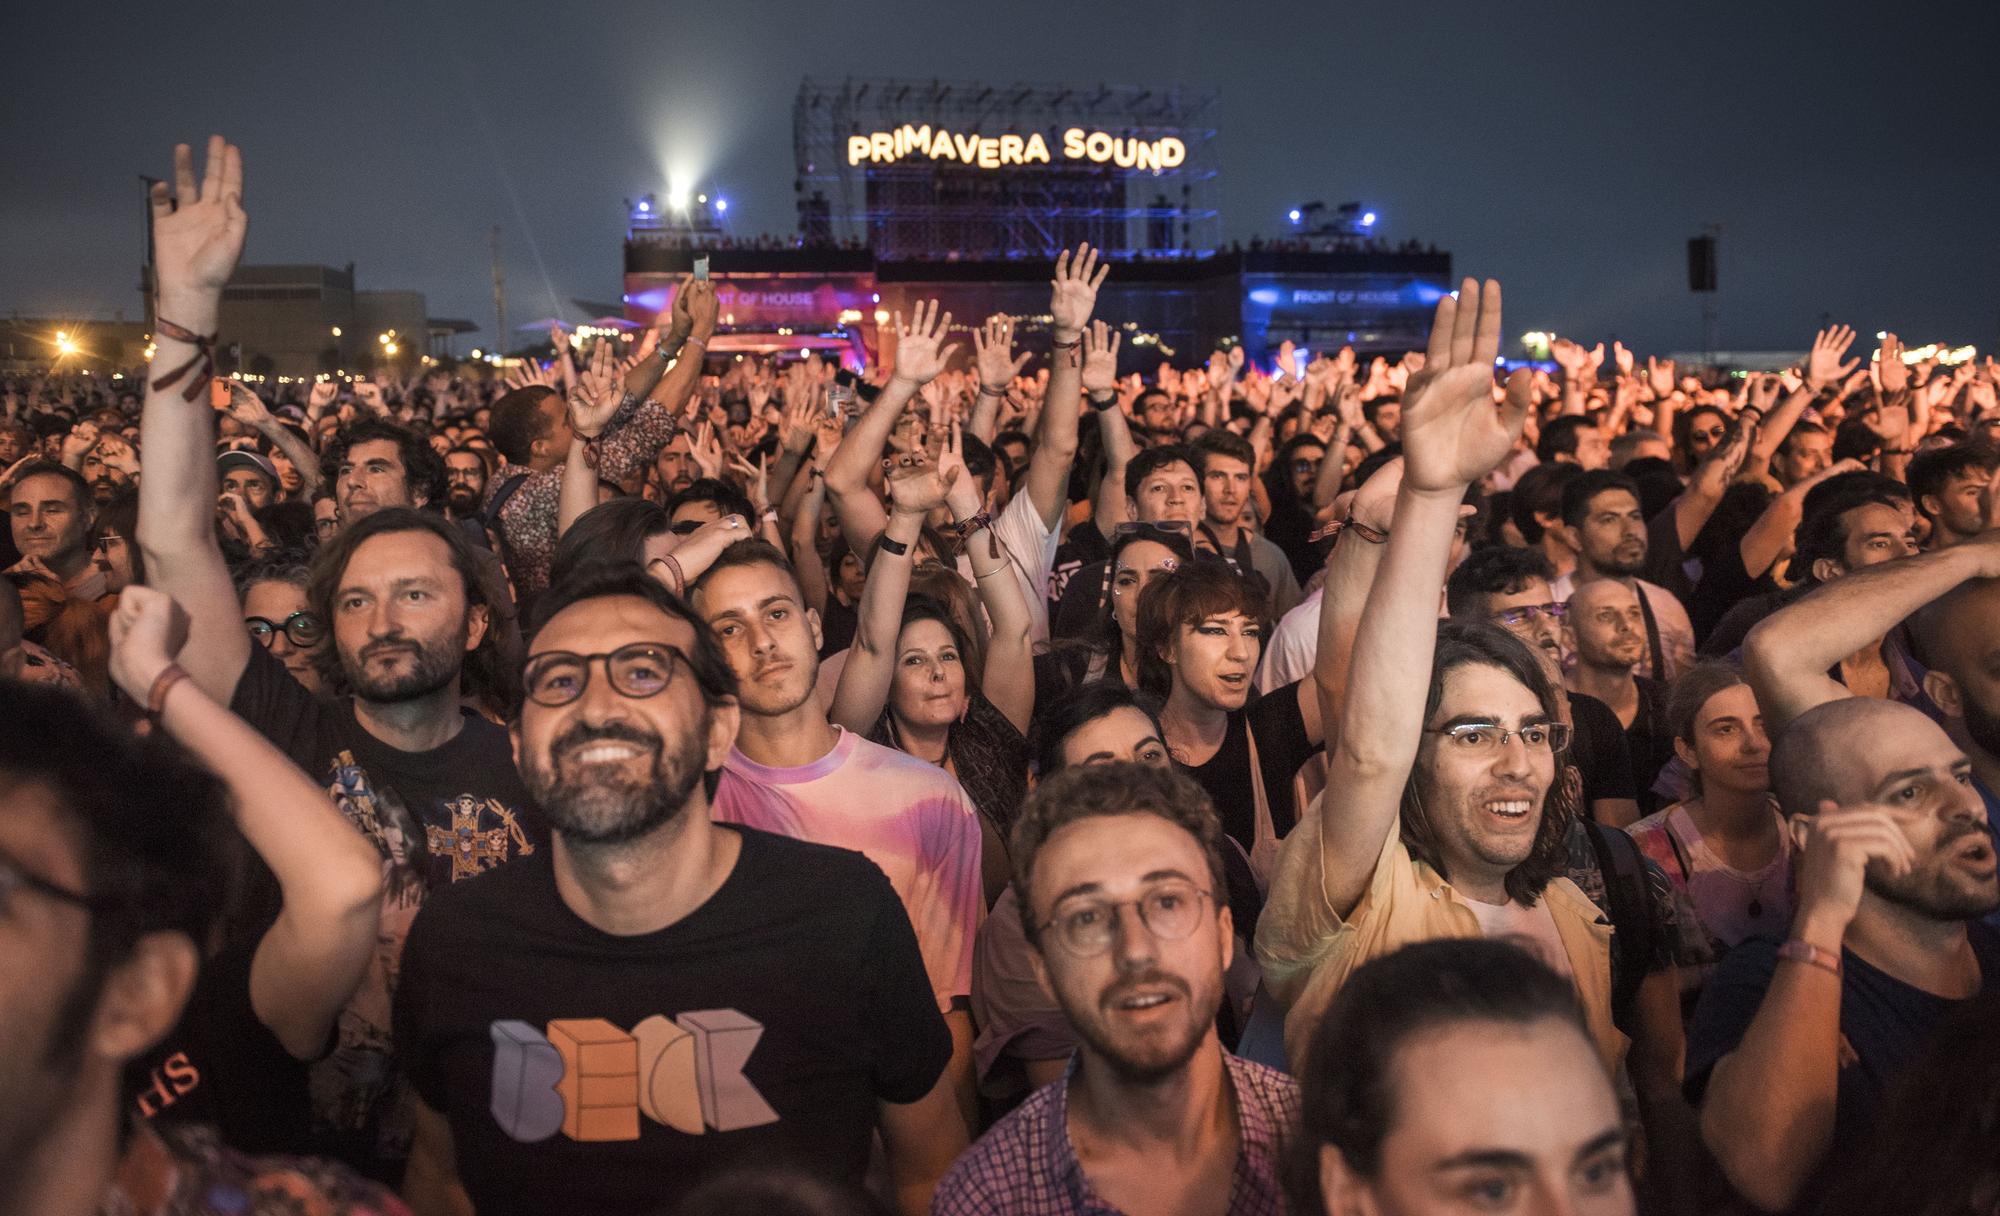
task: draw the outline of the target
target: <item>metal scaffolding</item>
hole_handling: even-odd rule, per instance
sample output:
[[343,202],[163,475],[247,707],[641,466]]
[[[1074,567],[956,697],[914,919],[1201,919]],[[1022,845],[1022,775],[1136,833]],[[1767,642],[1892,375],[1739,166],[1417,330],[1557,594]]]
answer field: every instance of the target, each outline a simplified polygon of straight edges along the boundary
[[[809,240],[861,241],[882,259],[1046,259],[1084,239],[1120,258],[1183,258],[1209,255],[1219,243],[1219,184],[1213,157],[1219,103],[1213,90],[1096,85],[993,84],[868,78],[822,83],[806,77],[794,102],[794,140],[800,233]],[[1047,157],[1002,166],[973,164],[952,151],[932,155],[912,137],[922,132],[987,137],[1039,138]],[[1119,142],[1118,160],[1132,161],[1131,141],[1180,140],[1186,158],[1170,166],[1065,154],[1064,133],[1076,127]],[[894,161],[850,163],[850,138],[902,132]]]

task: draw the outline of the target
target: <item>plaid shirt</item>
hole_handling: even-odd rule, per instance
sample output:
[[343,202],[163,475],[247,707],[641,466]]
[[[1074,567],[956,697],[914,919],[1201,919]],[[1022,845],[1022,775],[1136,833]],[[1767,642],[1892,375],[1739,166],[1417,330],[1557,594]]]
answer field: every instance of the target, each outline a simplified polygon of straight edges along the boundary
[[[1076,1068],[1074,1056],[1064,1079],[1041,1088],[998,1123],[956,1162],[935,1191],[931,1216],[1123,1216],[1093,1191],[1067,1134],[1067,1090]],[[1274,1069],[1223,1052],[1237,1105],[1241,1143],[1232,1174],[1229,1216],[1282,1216],[1284,1205],[1278,1176],[1283,1149],[1295,1128],[1300,1111],[1295,1081]]]

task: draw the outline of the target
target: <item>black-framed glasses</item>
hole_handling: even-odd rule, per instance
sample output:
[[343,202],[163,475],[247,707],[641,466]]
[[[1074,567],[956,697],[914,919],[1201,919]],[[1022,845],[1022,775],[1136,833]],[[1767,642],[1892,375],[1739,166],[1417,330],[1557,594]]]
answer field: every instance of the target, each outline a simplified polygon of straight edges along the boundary
[[589,684],[591,664],[603,661],[613,690],[630,699],[646,699],[664,692],[672,682],[678,664],[689,664],[687,657],[676,648],[662,643],[638,642],[608,653],[584,654],[562,651],[543,652],[530,658],[524,674],[525,695],[539,705],[552,708],[569,704],[581,697]]
[[1185,940],[1200,924],[1204,903],[1213,899],[1212,892],[1183,880],[1158,883],[1138,899],[1125,901],[1098,900],[1079,897],[1063,902],[1040,928],[1043,933],[1052,930],[1064,949],[1078,958],[1096,957],[1109,948],[1116,932],[1121,910],[1128,906],[1134,907],[1142,924],[1155,938],[1164,941]]
[[1539,617],[1546,617],[1557,623],[1565,621],[1568,604],[1560,602],[1547,603],[1526,605],[1501,610],[1493,614],[1493,620],[1506,626],[1519,626],[1533,621]]
[[93,552],[107,552],[115,545],[124,545],[128,539],[123,536],[115,533],[106,532],[90,542],[90,547]]
[[251,636],[267,649],[272,646],[276,633],[283,632],[293,645],[304,648],[316,645],[325,635],[324,624],[317,615],[307,610],[299,610],[292,613],[279,623],[263,617],[245,617],[245,624]]
[[8,906],[16,892],[24,889],[92,912],[113,906],[116,901],[72,889],[28,871],[6,854],[0,852],[0,907]]
[[699,530],[705,522],[697,519],[688,519],[672,523],[669,529],[670,534],[681,536],[687,536]]
[[1572,733],[1569,725],[1558,722],[1532,723],[1511,730],[1490,722],[1467,722],[1440,729],[1425,728],[1423,733],[1443,736],[1454,750],[1473,755],[1484,756],[1496,753],[1512,738],[1518,736],[1530,751],[1544,750],[1557,754],[1568,749]]

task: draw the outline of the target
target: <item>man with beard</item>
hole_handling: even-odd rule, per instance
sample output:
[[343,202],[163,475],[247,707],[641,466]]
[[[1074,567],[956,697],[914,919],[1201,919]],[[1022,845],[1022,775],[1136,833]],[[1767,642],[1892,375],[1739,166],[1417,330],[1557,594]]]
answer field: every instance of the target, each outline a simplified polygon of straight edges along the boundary
[[1865,1140],[1884,1097],[1950,1011],[2000,984],[2000,931],[1976,919],[2000,906],[1987,813],[1971,786],[1970,761],[1935,724],[1914,708],[1872,698],[1848,697],[1823,703],[1792,720],[1771,754],[1770,775],[1796,847],[1797,904],[1787,941],[1752,937],[1728,952],[1705,988],[1689,1035],[1688,1088],[1701,1097],[1703,1134],[1730,1181],[1760,1209],[1812,1209],[1826,1163],[1838,1161]]
[[1467,280],[1457,296],[1440,299],[1424,372],[1410,384],[1401,420],[1405,465],[1386,546],[1360,616],[1346,679],[1326,691],[1331,760],[1325,792],[1281,844],[1268,903],[1258,924],[1256,946],[1271,991],[1286,1007],[1286,1054],[1296,1067],[1328,1003],[1360,964],[1414,941],[1451,937],[1514,937],[1573,982],[1599,1053],[1615,1069],[1627,1043],[1612,1021],[1609,926],[1565,872],[1569,821],[1576,812],[1576,783],[1556,780],[1571,731],[1561,719],[1560,687],[1524,643],[1490,623],[1438,625],[1437,601],[1464,491],[1508,456],[1526,421],[1529,373],[1510,376],[1503,406],[1493,403],[1493,370],[1500,343],[1500,285]]
[[1665,588],[1637,576],[1646,566],[1649,538],[1637,484],[1624,475],[1600,469],[1570,479],[1562,489],[1562,533],[1569,546],[1577,552],[1577,565],[1571,577],[1555,582],[1557,600],[1567,602],[1574,588],[1605,577],[1619,580],[1638,592],[1646,630],[1647,649],[1637,673],[1670,682],[1693,661],[1696,639],[1686,607]]
[[80,470],[90,489],[92,500],[98,508],[105,506],[131,485],[137,469],[137,459],[129,444],[117,436],[104,436],[84,454]]
[[[384,505],[413,494],[426,501],[443,494],[414,476],[431,448],[394,425],[366,419],[345,433],[337,461],[344,528],[315,552],[307,605],[327,630],[319,645],[321,672],[342,682],[343,700],[323,700],[301,687],[271,652],[253,642],[215,536],[211,505],[217,497],[213,410],[201,394],[187,395],[169,369],[200,365],[202,349],[177,335],[214,332],[224,284],[239,258],[248,221],[240,204],[240,159],[219,137],[211,141],[208,186],[198,192],[186,147],[176,149],[177,208],[156,202],[154,240],[161,323],[141,427],[149,468],[140,483],[139,539],[151,584],[173,596],[191,617],[190,636],[177,661],[202,690],[252,723],[314,779],[383,856],[389,871],[377,956],[340,1023],[337,1047],[315,1069],[314,1094],[321,1147],[373,1168],[392,1169],[405,1150],[389,1034],[389,993],[402,939],[426,891],[544,847],[545,834],[533,820],[502,728],[460,707],[462,671],[492,672],[494,615],[473,548],[441,515]],[[253,902],[246,920],[272,913]],[[236,180],[224,190],[225,161]]]
[[524,674],[528,700],[511,735],[519,770],[555,830],[551,849],[435,896],[411,930],[396,1002],[397,1039],[423,1107],[404,1192],[417,1212],[638,1214],[663,1210],[716,1170],[796,1168],[859,1185],[867,1171],[872,1131],[880,1127],[900,1211],[923,1213],[937,1179],[965,1141],[943,1073],[952,1048],[907,917],[882,872],[857,854],[713,821],[708,796],[735,739],[740,715],[731,665],[702,621],[633,563],[589,563],[549,591]]
[[1225,1212],[1242,1216],[1283,1211],[1278,1171],[1298,1110],[1296,1085],[1283,1074],[1225,1051],[1215,1028],[1234,941],[1221,855],[1221,826],[1201,789],[1165,767],[1113,763],[1066,768],[1038,787],[1025,804],[1013,833],[1014,881],[1037,975],[1058,1001],[1080,1041],[1065,1076],[1037,1091],[990,1130],[955,1166],[938,1189],[936,1216],[981,1216],[1023,1212]]
[[205,947],[214,937],[231,881],[231,827],[223,784],[158,739],[140,740],[69,693],[0,679],[0,849],[0,889],[6,890],[0,988],[0,1094],[0,1211],[45,1216],[208,1210],[214,1197],[244,1216],[312,1211],[334,1216],[385,1216],[405,1210],[391,1195],[321,1163],[244,1158],[219,1142],[213,1131],[132,1117],[123,1074],[176,1028],[207,965]]
[[447,517],[455,521],[475,519],[479,514],[488,477],[486,462],[479,452],[465,446],[456,446],[444,454],[447,487],[445,505]]

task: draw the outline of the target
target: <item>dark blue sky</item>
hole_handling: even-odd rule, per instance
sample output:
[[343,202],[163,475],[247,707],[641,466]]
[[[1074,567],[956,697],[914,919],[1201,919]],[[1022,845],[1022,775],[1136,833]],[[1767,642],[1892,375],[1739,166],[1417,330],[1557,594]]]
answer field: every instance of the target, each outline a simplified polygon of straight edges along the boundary
[[1460,272],[1498,276],[1508,289],[1508,330],[1551,328],[1589,339],[1618,334],[1645,350],[1694,347],[1701,331],[1684,276],[1684,243],[1706,220],[1722,223],[1722,340],[1736,349],[1803,347],[1824,312],[1865,332],[1893,327],[1907,339],[2000,346],[2000,14],[1993,2],[1475,3],[953,2],[539,4],[410,2],[15,6],[8,16],[7,102],[0,106],[0,313],[136,316],[141,237],[137,173],[166,173],[171,143],[222,131],[245,147],[251,261],[357,263],[362,287],[422,289],[434,314],[492,323],[486,231],[504,227],[511,319],[545,315],[553,297],[617,298],[623,198],[661,187],[669,163],[687,161],[732,200],[739,231],[792,229],[790,106],[802,75],[1213,85],[1222,95],[1220,154],[1226,237],[1278,231],[1296,201],[1367,199],[1392,240],[1415,236],[1454,251]]

